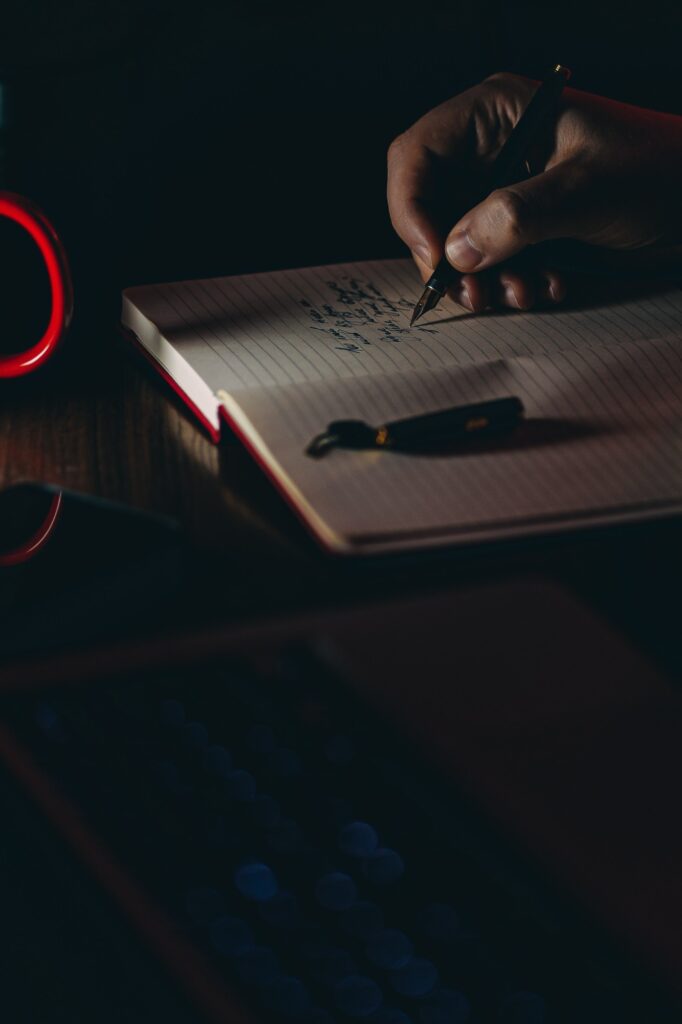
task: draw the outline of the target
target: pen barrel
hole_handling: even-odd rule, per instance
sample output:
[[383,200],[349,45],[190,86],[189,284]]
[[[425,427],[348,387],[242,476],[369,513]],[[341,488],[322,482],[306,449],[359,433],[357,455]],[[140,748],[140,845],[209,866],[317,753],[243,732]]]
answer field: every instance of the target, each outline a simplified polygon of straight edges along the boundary
[[516,397],[509,397],[427,414],[386,424],[377,434],[377,444],[399,449],[434,444],[456,443],[508,432],[515,427],[523,413],[523,403]]
[[558,102],[564,87],[570,75],[569,69],[557,64],[544,78],[496,158],[493,167],[487,190],[478,201],[483,201],[491,191],[510,185],[518,178],[530,147],[550,114],[555,114]]
[[427,287],[435,291],[441,296],[445,294],[448,288],[458,276],[458,273],[452,266],[444,256],[435,268],[434,272],[427,283]]

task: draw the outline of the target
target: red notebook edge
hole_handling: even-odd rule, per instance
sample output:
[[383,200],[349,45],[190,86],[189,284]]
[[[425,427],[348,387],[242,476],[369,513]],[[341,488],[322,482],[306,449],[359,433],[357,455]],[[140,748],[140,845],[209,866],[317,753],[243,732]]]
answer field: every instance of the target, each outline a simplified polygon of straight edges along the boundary
[[221,403],[218,410],[220,419],[236,437],[258,467],[265,475],[274,488],[319,547],[328,555],[341,556],[348,553],[344,548],[335,547],[327,542],[276,475],[272,471],[266,461],[258,450],[230,416],[225,406]]
[[143,355],[146,360],[181,399],[208,434],[211,441],[216,444],[220,441],[221,431],[213,425],[179,385],[178,383],[140,341],[133,331],[120,324],[120,331],[124,338],[133,345],[136,350]]
[[[338,556],[345,552],[327,543],[270,468],[257,449],[232,419],[223,404],[218,403],[218,417],[236,437],[285,502],[305,528],[308,533],[325,553]],[[145,359],[172,389],[190,410],[215,445],[220,442],[222,432],[220,426],[216,429],[212,424],[163,366],[141,342],[130,328],[120,325],[121,334]]]

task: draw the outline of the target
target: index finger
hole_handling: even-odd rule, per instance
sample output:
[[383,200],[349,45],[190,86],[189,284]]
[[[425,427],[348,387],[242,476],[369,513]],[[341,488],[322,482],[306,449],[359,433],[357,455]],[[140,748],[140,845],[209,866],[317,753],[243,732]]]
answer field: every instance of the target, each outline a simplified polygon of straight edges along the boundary
[[434,156],[424,144],[406,134],[397,138],[392,144],[388,153],[387,197],[390,218],[395,231],[419,260],[434,268],[443,251],[443,238],[429,209],[433,202],[435,187]]
[[452,224],[461,214],[461,209],[454,218],[454,204],[458,194],[461,201],[466,193],[467,170],[472,152],[476,147],[477,133],[471,130],[477,102],[481,90],[480,86],[464,92],[432,109],[395,140],[389,149],[387,193],[390,218],[397,233],[416,255],[433,268],[443,255],[445,238]]

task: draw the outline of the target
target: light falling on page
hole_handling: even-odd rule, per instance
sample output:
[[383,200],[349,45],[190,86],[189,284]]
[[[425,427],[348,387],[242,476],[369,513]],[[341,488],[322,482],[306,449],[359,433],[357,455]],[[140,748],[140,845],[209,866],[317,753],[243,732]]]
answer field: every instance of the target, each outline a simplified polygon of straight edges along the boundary
[[[369,550],[534,532],[578,523],[668,513],[682,507],[682,290],[674,286],[620,287],[620,294],[572,308],[475,316],[446,303],[424,323],[410,329],[409,318],[420,283],[409,261],[379,261],[132,289],[125,295],[213,395],[220,391],[232,422],[313,529],[336,547]],[[306,444],[333,419],[358,418],[374,423],[508,395],[519,395],[526,408],[526,421],[508,443],[439,456],[335,451],[318,462],[304,455]]]
[[[469,540],[477,535],[490,538],[566,527],[572,523],[670,513],[682,507],[682,348],[668,339],[536,356],[493,360],[473,366],[377,376],[354,380],[290,386],[268,394],[246,391],[227,404],[242,430],[269,464],[271,471],[295,489],[299,501],[341,542],[366,549]],[[385,451],[356,452],[337,449],[317,461],[304,454],[307,443],[333,419],[358,418],[377,426],[387,420],[509,395],[521,397],[527,414],[515,433],[501,441],[461,447],[445,454],[408,454]]]
[[679,334],[682,326],[682,290],[676,288],[584,309],[540,311],[529,313],[474,315],[447,301],[425,323],[409,328],[409,319],[421,285],[411,261],[396,260],[348,264],[129,289],[124,298],[146,317],[215,394],[221,388],[229,393],[252,388],[462,365],[519,355],[552,355],[555,351]]

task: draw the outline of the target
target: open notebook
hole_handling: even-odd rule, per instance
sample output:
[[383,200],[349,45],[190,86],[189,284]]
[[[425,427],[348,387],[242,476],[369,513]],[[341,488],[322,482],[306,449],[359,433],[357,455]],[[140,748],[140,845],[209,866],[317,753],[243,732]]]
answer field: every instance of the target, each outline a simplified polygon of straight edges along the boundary
[[[498,538],[667,514],[682,510],[682,289],[671,285],[587,303],[582,308],[475,316],[446,302],[411,330],[408,319],[421,285],[409,260],[346,264],[228,278],[129,288],[123,295],[122,321],[218,440],[221,418],[236,432],[318,539],[334,551],[361,553]],[[496,444],[435,456],[337,450],[317,461],[304,454],[308,442],[332,420],[357,418],[375,424],[430,411],[511,395],[522,398],[527,417],[512,437]]]

